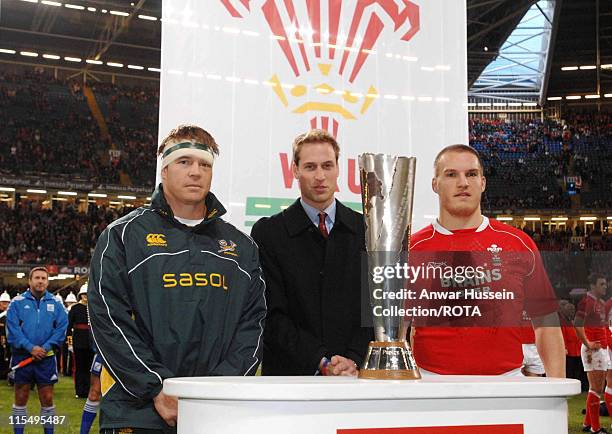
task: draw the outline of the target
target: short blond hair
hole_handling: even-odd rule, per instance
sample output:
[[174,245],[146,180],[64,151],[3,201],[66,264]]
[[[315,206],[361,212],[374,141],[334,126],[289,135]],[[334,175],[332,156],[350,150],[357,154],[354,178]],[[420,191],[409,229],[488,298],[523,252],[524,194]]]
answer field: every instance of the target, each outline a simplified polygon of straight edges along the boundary
[[340,148],[335,138],[328,131],[321,129],[313,129],[305,133],[299,135],[294,139],[292,147],[293,153],[293,161],[296,166],[299,165],[300,151],[305,144],[320,143],[327,143],[331,145],[335,154],[336,162],[338,161],[340,153]]
[[469,153],[473,155],[477,158],[479,166],[481,172],[480,175],[484,176],[484,165],[482,160],[478,152],[473,148],[467,145],[461,144],[454,144],[445,147],[438,153],[434,160],[434,172],[437,177],[438,173],[438,164],[441,157],[447,153],[453,152],[464,153]]
[[166,146],[170,143],[185,140],[194,140],[209,147],[210,151],[219,156],[219,149],[217,143],[210,133],[198,126],[191,124],[182,124],[171,130],[167,136],[162,141],[158,148],[157,152],[158,156],[162,154]]

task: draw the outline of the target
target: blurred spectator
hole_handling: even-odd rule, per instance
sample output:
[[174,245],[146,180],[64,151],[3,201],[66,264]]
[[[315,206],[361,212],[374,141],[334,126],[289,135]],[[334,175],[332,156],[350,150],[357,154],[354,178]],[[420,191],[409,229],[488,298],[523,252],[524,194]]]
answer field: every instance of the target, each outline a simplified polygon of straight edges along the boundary
[[[92,116],[82,92],[82,84],[74,81],[64,82],[44,73],[30,72],[17,75],[0,73],[0,124],[4,125],[0,133],[0,172],[16,176],[25,175],[43,176],[50,174],[59,177],[105,184],[122,185],[121,171],[131,185],[153,186],[155,175],[155,155],[141,150],[157,146],[157,114],[159,102],[159,92],[155,90],[135,88],[119,88],[109,83],[96,84],[92,87],[111,134],[111,142],[103,139],[97,122]],[[121,152],[113,165],[109,150],[114,148]],[[112,108],[118,104],[128,108],[115,113]]]
[[[530,209],[568,209],[577,204],[582,208],[603,208],[612,207],[612,195],[608,194],[612,186],[612,116],[605,114],[568,114],[563,121],[530,119],[524,120],[470,119],[470,145],[478,151],[483,159],[488,183],[483,209],[519,210]],[[566,176],[581,177],[580,195],[574,204],[566,190]]]
[[[109,130],[110,139],[104,139],[83,95],[83,84],[76,81],[59,80],[39,69],[18,74],[0,73],[0,121],[4,127],[0,132],[0,173],[15,175],[53,176],[96,183],[153,187],[156,161],[149,149],[156,144],[158,132],[159,88],[118,86],[104,81],[90,85]],[[482,156],[488,181],[487,192],[483,197],[483,210],[567,209],[573,207],[602,209],[612,207],[612,119],[607,113],[568,113],[562,121],[531,119],[516,120],[498,119],[469,119],[470,143]],[[577,205],[566,192],[565,176],[579,176],[582,183]]]
[[13,210],[7,206],[5,202],[0,202],[0,263],[34,264],[89,265],[91,250],[95,245],[99,235],[107,225],[133,209],[126,207],[120,212],[112,208],[90,204],[87,213],[79,213],[75,205],[69,204],[56,206],[52,209],[40,209],[39,202],[21,200]]

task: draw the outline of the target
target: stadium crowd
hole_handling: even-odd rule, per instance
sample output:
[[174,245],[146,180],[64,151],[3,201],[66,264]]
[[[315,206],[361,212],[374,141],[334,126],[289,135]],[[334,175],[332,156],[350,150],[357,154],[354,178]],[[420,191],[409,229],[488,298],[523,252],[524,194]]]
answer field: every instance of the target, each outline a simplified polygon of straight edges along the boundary
[[543,121],[538,120],[470,119],[470,145],[479,152],[485,165],[485,173],[488,179],[487,194],[483,205],[485,209],[570,209],[572,204],[566,189],[566,176],[581,177],[581,208],[592,208],[599,209],[612,206],[612,199],[608,193],[611,187],[612,165],[612,122],[609,114],[591,115],[569,113],[562,121],[550,119]]
[[[158,111],[158,91],[133,88],[126,89],[106,83],[91,85],[95,96],[100,95],[98,105],[105,116],[111,136],[109,140],[102,137],[99,124],[92,115],[83,94],[83,85],[77,82],[58,80],[43,72],[29,72],[19,75],[0,72],[0,122],[4,127],[0,133],[0,173],[15,176],[31,175],[36,176],[51,176],[62,179],[89,181],[95,183],[122,185],[121,172],[128,175],[131,184],[152,186],[155,172],[155,159],[149,154],[145,157],[141,150],[155,143],[157,119],[151,114]],[[120,157],[113,159],[108,152],[114,147],[120,152]]]
[[151,146],[157,142],[158,129],[159,97],[159,91],[155,89],[147,89],[139,87],[124,88],[105,84],[96,84],[91,87],[106,115],[109,131],[113,142],[121,152],[121,156],[114,162],[117,169],[129,175],[132,185],[152,186],[155,175],[155,167],[156,161],[150,153]]
[[98,127],[90,114],[79,85],[72,86],[41,73],[28,73],[23,76],[0,73],[0,122],[4,126],[0,132],[0,172],[17,176],[28,175],[43,176],[48,174],[60,178],[87,180],[103,183],[116,183],[116,176],[108,165],[103,164],[100,156],[108,146],[101,141]]
[[104,205],[89,204],[85,212],[79,212],[75,205],[69,204],[56,206],[51,209],[43,209],[38,201],[22,200],[13,209],[4,202],[0,202],[0,263],[23,264],[35,264],[88,265],[92,250],[100,234],[108,224],[129,211],[127,207],[122,212]]
[[[40,201],[21,199],[13,209],[5,202],[0,202],[0,264],[53,264],[85,266],[89,264],[92,250],[99,235],[109,223],[131,211],[132,207],[115,208],[108,205],[90,203],[82,213],[74,203],[55,203],[52,208],[44,208]],[[584,231],[579,225],[574,228],[546,230],[533,230],[526,226],[522,229],[535,241],[541,251],[556,252],[612,251],[612,234],[603,233],[598,229]]]
[[[0,73],[0,121],[5,126],[0,133],[0,173],[18,176],[48,174],[58,177],[118,185],[125,184],[153,187],[156,160],[148,150],[157,142],[158,128],[159,89],[121,86],[103,82],[89,83],[108,128],[110,139],[103,139],[98,122],[91,114],[80,82],[59,80],[42,71],[31,71],[20,74]],[[565,176],[581,177],[580,208],[612,208],[612,199],[608,193],[612,185],[612,117],[607,114],[593,114],[569,113],[561,121],[550,119],[544,120],[470,119],[470,145],[480,153],[484,162],[488,184],[482,207],[486,210],[571,209],[572,201],[566,190]]]
[[[159,104],[159,90],[154,88],[120,86],[103,81],[89,84],[108,127],[110,140],[103,139],[99,125],[87,104],[83,84],[75,81],[57,79],[40,69],[18,74],[0,72],[0,121],[6,126],[0,132],[0,174],[46,176],[111,184],[126,184],[153,187],[156,160],[149,149],[157,140],[157,120]],[[562,121],[487,119],[474,118],[470,120],[470,145],[478,151],[484,161],[487,186],[482,205],[485,212],[536,209],[566,210],[576,206],[566,190],[565,176],[580,177],[580,208],[604,209],[612,205],[612,117],[606,114],[570,114]],[[118,211],[105,205],[91,205],[85,209],[70,204],[56,203],[49,209],[42,209],[39,202],[21,199],[13,209],[4,202],[0,203],[0,263],[88,265],[97,237],[106,225],[130,209]],[[542,251],[612,251],[612,237],[596,229],[585,233],[579,226],[574,229],[538,230],[524,229],[534,240]],[[116,152],[111,158],[108,151],[114,148]],[[579,243],[574,237],[583,237]]]

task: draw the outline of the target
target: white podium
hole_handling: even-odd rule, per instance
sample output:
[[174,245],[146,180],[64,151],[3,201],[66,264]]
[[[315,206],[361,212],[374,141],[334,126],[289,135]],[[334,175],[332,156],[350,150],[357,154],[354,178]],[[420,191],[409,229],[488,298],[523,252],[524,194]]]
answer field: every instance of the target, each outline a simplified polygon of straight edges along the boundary
[[362,380],[346,377],[207,377],[167,379],[164,383],[164,392],[179,397],[178,422],[178,434],[260,434],[314,434],[537,434],[546,433],[567,434],[568,430],[566,397],[580,393],[580,383],[576,380],[514,377],[462,376],[435,376],[413,381]]

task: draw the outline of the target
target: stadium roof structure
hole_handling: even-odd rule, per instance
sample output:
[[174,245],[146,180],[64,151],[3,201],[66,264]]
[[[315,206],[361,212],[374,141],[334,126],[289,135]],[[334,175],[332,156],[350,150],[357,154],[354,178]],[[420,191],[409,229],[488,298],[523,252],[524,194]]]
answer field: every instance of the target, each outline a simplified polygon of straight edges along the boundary
[[[161,50],[161,0],[110,1],[106,0],[70,0],[66,2],[41,0],[5,0],[0,3],[0,49],[14,50],[16,55],[0,52],[0,61],[28,62],[92,72],[131,75],[157,79]],[[34,53],[39,56],[23,57],[23,51]]]
[[[479,98],[501,98],[545,102],[547,98],[564,97],[569,95],[610,94],[612,99],[612,0],[466,0],[467,18],[468,89]],[[157,80],[159,75],[161,36],[161,0],[2,0],[0,4],[0,63],[38,64],[73,69],[75,74],[83,72],[120,75]],[[414,0],[417,4],[425,0]]]
[[[598,92],[602,95],[612,93],[612,2],[608,0],[563,0],[558,23],[558,29],[552,54],[552,64],[547,89],[547,97],[552,97],[570,95],[586,95]],[[575,65],[579,69],[573,69]],[[571,69],[562,70],[567,67]]]
[[581,99],[587,95],[599,100],[612,92],[612,1],[601,0],[467,0],[468,34],[468,85],[472,99],[487,100],[498,100],[533,101],[543,105],[547,101],[570,98]]
[[500,47],[496,56],[484,69],[472,84],[469,94],[482,100],[487,99],[520,102],[542,101],[545,82],[550,65],[549,58],[549,49],[553,41],[553,34],[556,30],[555,24],[558,19],[558,3],[554,0],[541,0],[531,5],[518,24]]

